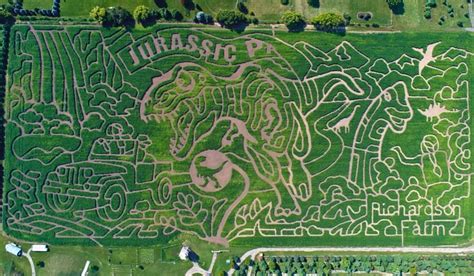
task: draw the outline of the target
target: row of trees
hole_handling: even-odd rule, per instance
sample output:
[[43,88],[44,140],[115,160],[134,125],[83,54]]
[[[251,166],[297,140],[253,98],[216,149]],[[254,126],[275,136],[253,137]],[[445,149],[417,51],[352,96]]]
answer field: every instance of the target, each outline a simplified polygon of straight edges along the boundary
[[426,271],[430,273],[437,271],[448,273],[454,273],[462,275],[471,275],[474,271],[474,255],[468,256],[459,256],[455,255],[445,256],[407,256],[403,255],[391,256],[387,255],[375,256],[366,256],[319,256],[309,257],[301,256],[267,257],[255,262],[249,259],[247,259],[242,262],[236,256],[231,262],[231,268],[236,269],[236,275],[246,275],[250,268],[258,275],[266,275],[270,273],[280,275],[283,273],[303,275],[307,273],[316,273],[319,275],[330,275],[332,271],[341,270],[351,273],[356,272],[370,272],[377,271],[397,274],[404,273],[408,273],[415,274],[421,271]]
[[[132,25],[136,22],[141,24],[144,26],[148,26],[156,23],[157,20],[162,19],[168,21],[183,21],[183,16],[178,10],[170,10],[163,8],[155,10],[143,5],[139,5],[133,10],[133,15],[122,7],[117,7],[105,8],[97,6],[90,11],[90,17],[94,20],[99,22],[105,26],[110,26],[114,27],[121,26],[128,26]],[[216,16],[216,21],[222,26],[226,28],[235,30],[245,28],[249,23],[258,24],[258,20],[255,17],[251,18],[239,11],[233,10],[220,10]],[[201,11],[196,14],[195,23],[210,24],[214,23],[214,17]]]
[[[325,13],[317,16],[311,19],[309,23],[315,26],[317,30],[329,32],[343,32],[345,26],[349,23],[341,15],[334,13]],[[307,24],[306,20],[303,15],[292,11],[288,11],[283,14],[281,18],[281,22],[286,25],[286,26],[290,32],[298,32],[303,30]]]
[[145,26],[151,25],[156,23],[156,21],[161,19],[169,21],[173,20],[176,21],[183,21],[183,15],[177,10],[170,10],[163,8],[156,10],[143,5],[139,5],[134,9],[133,15],[128,11],[120,6],[107,8],[97,6],[92,9],[89,14],[92,19],[99,22],[105,26],[117,27],[120,26],[133,26],[137,22]]
[[[183,20],[183,16],[179,11],[162,8],[157,11],[143,5],[139,5],[134,10],[133,15],[129,12],[121,7],[112,7],[107,9],[97,6],[90,11],[90,17],[106,26],[128,26],[133,25],[135,21],[145,26],[155,24],[158,19],[181,21]],[[242,30],[251,23],[255,24],[259,23],[257,17],[250,17],[238,10],[220,10],[217,14],[215,19],[222,27],[234,30]],[[309,23],[313,24],[317,30],[332,32],[339,32],[344,31],[344,27],[348,24],[348,20],[339,14],[331,13],[325,13],[314,17]],[[303,31],[307,24],[306,20],[301,14],[291,11],[287,11],[282,15],[281,20],[291,32]],[[214,18],[206,13],[198,12],[195,18],[195,23],[210,24],[214,23]]]

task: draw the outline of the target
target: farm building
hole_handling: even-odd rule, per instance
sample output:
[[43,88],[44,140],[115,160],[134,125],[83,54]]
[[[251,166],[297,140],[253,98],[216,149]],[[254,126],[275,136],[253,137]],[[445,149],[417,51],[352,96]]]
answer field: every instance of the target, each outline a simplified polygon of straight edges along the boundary
[[34,252],[48,252],[49,250],[49,249],[48,245],[40,244],[34,244],[36,245],[32,245],[31,250]]
[[190,248],[187,246],[183,246],[179,254],[179,258],[182,260],[188,260],[190,252],[191,252]]
[[13,243],[10,243],[5,245],[5,250],[9,253],[18,256],[22,256],[22,249],[17,245]]

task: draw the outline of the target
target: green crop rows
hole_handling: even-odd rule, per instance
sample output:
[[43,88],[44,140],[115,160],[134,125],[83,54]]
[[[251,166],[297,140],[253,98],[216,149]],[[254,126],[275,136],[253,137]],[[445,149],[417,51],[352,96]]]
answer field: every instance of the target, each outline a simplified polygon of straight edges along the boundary
[[190,233],[204,240],[223,244],[238,243],[296,245],[367,245],[454,244],[468,240],[471,234],[471,127],[473,53],[467,50],[474,40],[472,34],[395,34],[334,36],[326,34],[297,34],[254,32],[239,35],[212,29],[166,26],[154,30],[129,32],[88,27],[38,26],[17,25],[11,30],[6,105],[4,228],[9,234],[25,239],[64,243],[135,244],[165,243],[178,233]]

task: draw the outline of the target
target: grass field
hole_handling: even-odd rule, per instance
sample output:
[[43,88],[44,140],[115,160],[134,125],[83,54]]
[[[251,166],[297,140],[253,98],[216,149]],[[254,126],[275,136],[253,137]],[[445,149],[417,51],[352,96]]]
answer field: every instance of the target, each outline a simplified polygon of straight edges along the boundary
[[[367,23],[369,24],[376,23],[380,25],[391,25],[391,11],[388,7],[385,0],[359,0],[355,1],[351,0],[320,0],[320,8],[314,8],[308,5],[306,0],[293,0],[296,2],[301,2],[296,10],[304,14],[307,18],[311,18],[318,14],[329,12],[334,12],[342,14],[346,13],[351,16],[353,23],[357,24],[359,23],[364,25]],[[358,19],[357,14],[360,12],[370,12],[373,16],[371,20],[367,21]]]
[[[368,25],[376,24],[384,28],[391,28],[399,30],[437,30],[442,31],[459,29],[457,24],[460,20],[466,28],[470,26],[469,20],[465,15],[468,11],[466,0],[448,0],[448,4],[454,8],[454,17],[449,17],[446,6],[442,4],[442,0],[438,0],[438,6],[432,10],[432,18],[428,20],[423,17],[425,0],[404,0],[403,12],[395,15],[388,7],[385,0],[320,0],[320,6],[316,8],[309,6],[306,0],[290,0],[288,5],[282,5],[280,0],[245,0],[244,3],[252,13],[263,22],[276,23],[280,18],[282,13],[287,10],[294,10],[305,15],[308,20],[316,15],[327,12],[345,13],[351,16],[353,24],[352,28],[364,28]],[[219,9],[235,9],[236,1],[232,0],[194,0],[195,8],[187,11],[178,1],[171,1],[139,0],[135,1],[91,0],[83,1],[63,0],[61,4],[61,16],[70,17],[88,17],[91,8],[98,5],[103,7],[116,6],[122,6],[132,12],[137,5],[145,5],[151,8],[165,7],[178,10],[189,20],[194,17],[199,8],[205,12],[215,15]],[[24,0],[24,8],[28,9],[41,8],[50,8],[52,0]],[[374,17],[367,21],[358,19],[357,14],[360,12],[369,12]],[[445,18],[444,24],[438,25],[441,17]],[[6,0],[0,0],[0,4],[8,2]]]
[[[36,271],[38,276],[59,275],[79,275],[83,268],[86,261],[89,260],[92,266],[99,266],[98,275],[112,275],[112,272],[122,271],[127,271],[139,275],[156,275],[156,271],[160,271],[161,275],[183,275],[191,266],[191,264],[179,260],[178,255],[170,256],[168,261],[164,261],[157,257],[153,259],[139,260],[136,259],[137,248],[131,247],[113,247],[105,248],[86,246],[50,246],[50,251],[47,253],[31,253],[34,263],[42,261],[46,264],[44,268],[36,267]],[[0,271],[10,271],[8,267],[14,266],[16,271],[21,272],[25,275],[30,275],[30,267],[26,257],[16,257],[0,250]],[[178,242],[187,241],[193,243],[193,248],[201,257],[200,264],[208,266],[210,261],[210,246],[195,239],[191,239],[184,237]],[[145,252],[159,252],[167,247],[147,246],[138,250]],[[5,244],[13,240],[0,233],[0,245],[3,249]],[[14,241],[22,246],[26,250],[30,248],[30,244],[20,241]],[[120,258],[124,264],[113,263]],[[143,265],[143,269],[139,268]]]
[[[15,25],[11,33],[8,74],[4,212],[4,231],[18,238],[70,244],[134,245],[167,244],[182,232],[211,243],[240,246],[272,244],[287,245],[441,245],[465,242],[471,238],[471,123],[470,115],[473,54],[467,51],[474,38],[470,33],[415,33],[341,36],[317,33],[290,34],[279,31],[276,38],[263,31],[251,31],[240,35],[213,28],[199,30],[184,26],[162,25],[160,29],[129,32],[92,27]],[[112,263],[119,264],[133,255],[118,250],[111,258]],[[171,248],[159,253],[165,260],[178,249]],[[134,250],[135,264],[141,255]]]

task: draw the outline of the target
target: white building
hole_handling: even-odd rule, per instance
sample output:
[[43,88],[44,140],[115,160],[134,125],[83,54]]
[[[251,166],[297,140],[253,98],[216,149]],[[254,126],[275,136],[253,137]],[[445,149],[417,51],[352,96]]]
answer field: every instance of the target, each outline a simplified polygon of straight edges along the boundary
[[179,254],[179,258],[182,260],[188,260],[189,254],[191,251],[189,247],[187,246],[183,246]]
[[36,245],[32,245],[31,250],[34,252],[48,252],[49,250],[49,249],[48,245],[40,244],[34,244]]
[[22,256],[22,249],[17,245],[13,243],[9,243],[5,245],[5,249],[7,252],[16,256]]

